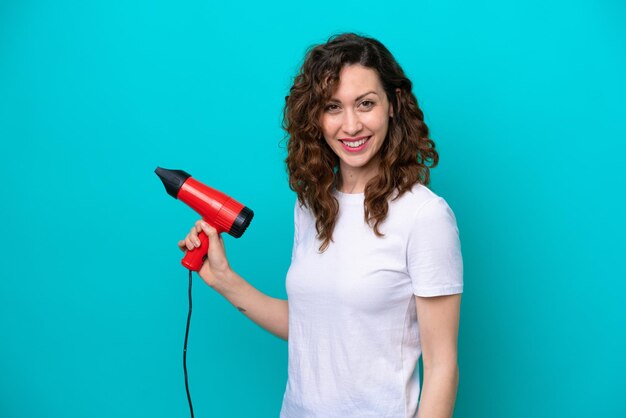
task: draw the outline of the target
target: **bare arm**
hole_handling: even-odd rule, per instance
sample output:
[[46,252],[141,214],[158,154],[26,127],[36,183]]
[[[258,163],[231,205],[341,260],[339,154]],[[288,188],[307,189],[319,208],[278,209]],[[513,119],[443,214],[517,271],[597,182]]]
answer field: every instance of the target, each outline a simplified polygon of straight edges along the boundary
[[418,418],[451,418],[453,414],[459,378],[459,371],[457,361],[457,347],[461,293],[447,296],[425,297],[416,296],[416,307],[420,330],[420,338],[422,346],[424,370],[424,379],[418,412]]
[[241,312],[258,325],[278,337],[286,341],[288,340],[288,301],[281,299],[271,297],[261,292],[251,285],[235,272],[231,271],[228,278],[222,283],[213,287],[233,305]]
[[198,274],[207,284],[223,296],[235,307],[254,322],[271,333],[284,340],[288,340],[288,300],[273,298],[259,291],[231,269],[226,256],[223,240],[214,227],[199,219],[184,240],[179,241],[178,246],[184,252],[198,247],[200,243],[197,236],[202,231],[209,237],[209,249],[205,260]]

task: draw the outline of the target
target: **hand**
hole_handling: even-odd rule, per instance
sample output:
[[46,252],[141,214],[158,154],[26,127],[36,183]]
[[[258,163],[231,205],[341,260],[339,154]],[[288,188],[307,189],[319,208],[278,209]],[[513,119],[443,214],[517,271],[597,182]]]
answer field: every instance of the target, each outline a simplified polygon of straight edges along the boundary
[[192,250],[200,246],[200,242],[198,238],[198,233],[202,231],[209,237],[209,248],[207,256],[198,272],[199,276],[210,286],[214,288],[225,282],[232,271],[226,257],[224,244],[221,235],[217,233],[216,229],[201,219],[200,218],[191,229],[188,235],[182,240],[178,242],[178,246],[184,253],[188,250]]

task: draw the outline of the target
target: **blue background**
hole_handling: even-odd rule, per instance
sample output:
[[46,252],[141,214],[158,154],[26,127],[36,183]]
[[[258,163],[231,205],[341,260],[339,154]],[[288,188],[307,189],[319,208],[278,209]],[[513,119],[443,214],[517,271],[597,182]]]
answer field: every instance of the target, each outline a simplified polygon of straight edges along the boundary
[[[626,343],[623,183],[622,162],[626,137],[626,8],[621,1],[529,1],[305,2],[263,3],[110,1],[4,1],[0,2],[0,176],[2,180],[0,279],[0,417],[185,417],[189,415],[183,380],[182,347],[187,309],[187,278],[176,243],[185,236],[198,215],[167,195],[153,171],[157,166],[184,169],[202,181],[234,197],[255,211],[255,220],[241,240],[224,235],[231,266],[258,289],[274,297],[286,298],[284,281],[291,254],[293,195],[287,185],[281,113],[285,96],[307,48],[336,32],[355,31],[378,38],[392,51],[409,76],[442,160],[433,173],[432,189],[447,200],[457,216],[463,248],[465,279],[459,340],[460,382],[455,417],[622,417]],[[196,417],[278,417],[287,376],[287,344],[257,326],[196,277],[188,363]]]

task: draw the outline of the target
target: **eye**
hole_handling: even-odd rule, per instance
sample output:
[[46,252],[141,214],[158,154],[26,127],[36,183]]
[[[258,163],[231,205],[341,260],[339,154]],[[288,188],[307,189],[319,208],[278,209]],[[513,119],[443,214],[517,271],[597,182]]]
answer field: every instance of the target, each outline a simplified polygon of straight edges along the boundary
[[368,108],[373,106],[374,104],[375,103],[371,100],[364,100],[361,104]]
[[337,105],[335,104],[330,104],[326,106],[325,106],[324,110],[327,111],[335,110],[337,107]]

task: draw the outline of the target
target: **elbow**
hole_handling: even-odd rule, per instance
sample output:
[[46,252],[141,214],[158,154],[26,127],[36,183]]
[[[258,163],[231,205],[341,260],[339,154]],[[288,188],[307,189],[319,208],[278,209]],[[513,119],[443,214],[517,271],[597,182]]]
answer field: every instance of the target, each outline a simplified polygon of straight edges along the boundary
[[424,366],[424,379],[423,381],[424,387],[434,385],[443,385],[456,393],[456,391],[459,385],[460,375],[458,365],[456,363],[445,364],[427,369]]
[[454,359],[445,361],[429,362],[424,362],[424,373],[427,374],[434,373],[439,374],[456,375],[457,381],[459,374],[459,367],[456,358]]

